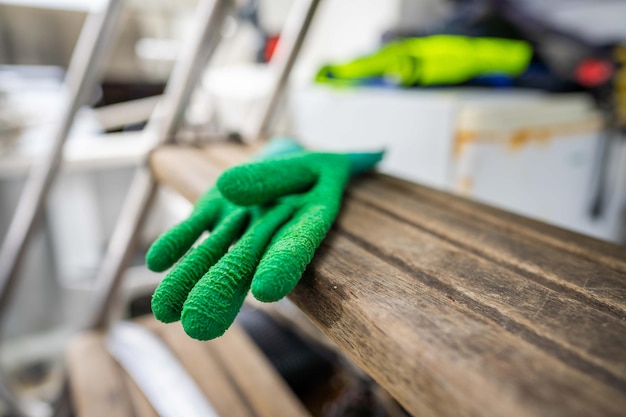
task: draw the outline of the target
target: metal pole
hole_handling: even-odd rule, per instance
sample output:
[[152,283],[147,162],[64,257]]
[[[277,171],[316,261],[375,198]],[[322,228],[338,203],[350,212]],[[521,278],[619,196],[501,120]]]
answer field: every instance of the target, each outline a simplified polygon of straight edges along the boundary
[[[19,265],[23,257],[26,245],[32,233],[35,221],[43,206],[48,193],[61,164],[63,148],[77,112],[94,90],[103,58],[106,54],[108,45],[116,26],[122,3],[118,0],[110,0],[103,11],[89,14],[84,24],[77,44],[74,50],[65,83],[71,93],[58,128],[55,133],[51,149],[42,164],[33,166],[26,182],[0,253],[0,322],[8,307],[15,283]],[[0,378],[0,395],[12,411],[19,416],[30,415],[13,394],[6,384],[6,378]]]
[[300,0],[293,6],[286,23],[281,33],[275,54],[270,64],[278,74],[273,87],[272,92],[267,105],[261,118],[259,126],[256,130],[256,137],[252,139],[264,139],[268,137],[273,120],[278,106],[285,89],[291,71],[303,43],[320,0]]
[[62,151],[77,112],[84,103],[89,94],[93,92],[98,74],[98,70],[106,49],[108,40],[114,30],[121,7],[121,0],[111,0],[104,12],[90,14],[85,23],[74,52],[66,79],[71,95],[58,129],[55,134],[52,148],[41,165],[34,165],[27,180],[0,253],[0,309],[6,308],[11,286],[35,220],[41,209],[54,178],[58,171],[62,158]]
[[617,118],[615,98],[612,85],[606,87],[598,92],[600,99],[603,103],[600,107],[603,118],[602,128],[594,161],[592,181],[592,197],[589,212],[592,219],[598,219],[604,216],[609,205],[611,195],[610,182],[611,154],[614,149],[619,137],[619,128]]
[[[171,141],[178,127],[197,82],[220,41],[223,24],[231,7],[231,0],[203,0],[198,6],[189,41],[185,43],[180,56],[167,84],[165,91],[145,129],[145,134],[153,136],[155,147]],[[132,181],[131,186],[112,236],[101,268],[96,281],[95,300],[89,325],[92,328],[102,328],[107,325],[109,308],[115,296],[128,261],[131,256],[136,236],[147,213],[151,200],[156,189],[156,185],[148,166],[146,165],[139,168]]]

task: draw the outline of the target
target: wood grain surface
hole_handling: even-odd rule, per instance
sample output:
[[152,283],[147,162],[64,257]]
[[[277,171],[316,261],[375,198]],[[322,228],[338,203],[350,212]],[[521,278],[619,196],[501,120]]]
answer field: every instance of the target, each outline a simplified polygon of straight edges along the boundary
[[[352,181],[346,192],[341,214],[300,283],[290,296],[312,321],[415,416],[626,416],[626,249],[451,195],[380,174],[370,174]],[[245,160],[252,150],[239,145],[217,144],[201,149],[161,148],[152,155],[151,166],[160,184],[171,187],[193,202],[214,183],[220,170]]]
[[[77,416],[96,417],[107,417],[111,416],[128,417],[134,417],[135,413],[126,384],[123,371],[106,350],[103,334],[90,332],[82,335],[71,343],[66,352],[66,361],[68,365],[68,378],[70,382],[70,389],[74,410]],[[94,380],[97,384],[92,383]]]
[[[255,417],[306,417],[310,415],[254,344],[238,326],[233,326],[222,338],[208,342],[200,342],[190,338],[185,334],[179,322],[169,325],[157,322],[152,316],[135,320],[160,337],[171,350],[220,416]],[[134,381],[117,363],[106,350],[103,333],[88,332],[79,336],[71,343],[66,355],[72,400],[77,417],[157,417],[157,413]]]

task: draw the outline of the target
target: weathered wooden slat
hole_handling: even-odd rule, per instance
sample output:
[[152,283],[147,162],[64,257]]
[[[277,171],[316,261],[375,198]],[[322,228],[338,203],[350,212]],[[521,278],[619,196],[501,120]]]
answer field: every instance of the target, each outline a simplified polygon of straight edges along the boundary
[[191,339],[185,334],[179,322],[166,325],[150,318],[139,321],[160,336],[174,352],[220,414],[225,416],[280,417],[309,417],[308,413],[286,384],[270,365],[265,357],[241,329],[236,325],[232,326],[225,335],[218,339],[207,342],[202,342]]
[[467,218],[486,222],[492,226],[512,234],[531,237],[545,245],[551,245],[571,253],[615,269],[626,273],[626,248],[586,236],[522,216],[495,208],[491,206],[419,185],[403,180],[385,175],[378,175],[377,178],[384,183],[399,188],[402,194],[406,193],[416,199],[426,201],[448,210],[453,210]]
[[626,390],[626,346],[623,342],[626,334],[626,321],[600,311],[568,296],[547,288],[501,265],[490,261],[456,246],[452,243],[419,229],[408,227],[403,223],[353,199],[347,199],[336,227],[378,255],[390,261],[400,269],[421,277],[427,285],[437,288],[455,302],[459,303],[502,326],[571,366],[593,375],[598,379],[619,389]]
[[103,337],[100,333],[90,332],[82,335],[71,342],[66,352],[66,361],[68,365],[68,376],[70,383],[70,391],[76,414],[81,417],[108,417],[112,416],[125,417],[135,417],[135,413],[127,392],[125,385],[120,383],[123,377],[123,371],[105,349]]
[[202,155],[212,161],[219,163],[220,165],[225,164],[228,166],[241,163],[251,159],[258,150],[262,148],[262,144],[257,144],[243,145],[230,142],[219,142],[213,143],[209,146],[205,146],[201,150]]
[[[207,163],[207,158],[196,149],[192,148],[176,147],[165,147],[154,152],[151,157],[150,162],[153,171],[158,181],[162,184],[170,186],[188,200],[193,201],[213,184],[223,169],[223,167],[214,163]],[[180,166],[181,162],[185,164],[185,168]]]
[[[235,324],[226,335],[217,341],[200,342],[187,337],[179,322],[167,325],[158,322],[151,316],[135,320],[159,336],[174,354],[220,416],[263,417],[309,417],[310,415],[251,340]],[[71,391],[75,414],[80,417],[118,416],[123,417],[156,417],[158,414],[138,386],[107,351],[102,332],[87,332],[76,338],[66,353]]]
[[[626,258],[624,249],[447,194],[382,175],[372,175],[350,183],[339,219],[305,276],[290,297],[328,335],[415,415],[459,416],[596,415],[622,415],[626,407],[626,313]],[[171,170],[191,170],[183,154],[173,148],[156,151],[151,164],[158,179],[194,201],[216,178],[174,175]],[[205,163],[222,169],[245,160],[250,152],[247,148],[221,144],[197,151]]]
[[474,310],[449,298],[445,291],[425,285],[422,280],[391,266],[383,259],[373,255],[340,234],[335,234],[324,244],[309,271],[291,295],[292,300],[410,411],[416,415],[520,416],[533,415],[621,415],[626,406],[626,397],[623,392],[570,367]]
[[223,416],[234,415],[245,417],[255,417],[259,415],[250,409],[242,395],[232,384],[232,378],[206,349],[206,344],[189,338],[184,332],[179,322],[168,325],[158,322],[152,318],[141,320],[141,323],[161,337],[173,352],[183,366],[198,385],[218,414]]
[[527,279],[539,281],[544,285],[568,294],[598,309],[613,313],[619,318],[626,319],[626,289],[625,274],[614,269],[550,245],[543,244],[538,240],[530,238],[523,234],[519,235],[489,227],[482,223],[455,212],[443,210],[421,199],[414,198],[409,194],[380,181],[358,181],[350,189],[349,194],[355,196],[358,200],[375,206],[405,221],[407,227],[418,227],[449,240],[463,249],[477,253],[497,263],[507,265],[521,273],[526,273]]
[[220,338],[209,342],[205,345],[229,373],[235,386],[239,388],[258,417],[306,417],[310,415],[283,380],[273,369],[268,366],[267,361],[260,350],[255,346],[251,340],[238,326],[234,325]]

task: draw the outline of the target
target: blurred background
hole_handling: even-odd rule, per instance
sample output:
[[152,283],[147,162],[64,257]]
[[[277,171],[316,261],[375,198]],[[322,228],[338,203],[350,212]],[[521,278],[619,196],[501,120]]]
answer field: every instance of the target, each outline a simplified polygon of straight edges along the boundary
[[[308,147],[332,150],[388,150],[381,171],[470,198],[619,245],[626,243],[626,27],[626,0],[325,0],[320,3],[290,77],[272,132],[294,136]],[[63,368],[59,359],[69,336],[83,326],[92,301],[95,278],[135,168],[143,164],[151,143],[141,131],[157,103],[189,31],[197,4],[195,0],[125,0],[99,84],[76,118],[65,147],[62,166],[28,246],[19,273],[19,283],[1,327],[0,365],[23,396],[46,400],[55,395]],[[4,241],[29,169],[50,150],[53,133],[69,98],[65,75],[86,16],[105,7],[106,0],[0,0],[0,236]],[[270,63],[293,0],[240,0],[222,30],[223,39],[196,87],[179,134],[179,142],[193,145],[226,138],[251,141],[275,80]],[[348,369],[353,386],[345,398],[336,393],[316,415],[402,415],[384,400],[371,400],[372,382]],[[141,249],[126,272],[118,317],[148,313],[150,295],[161,277],[145,270]],[[190,212],[189,202],[162,189],[139,240],[143,251],[158,234]],[[325,362],[321,378],[328,382],[328,369],[336,369],[336,357],[300,342],[280,347],[317,352],[307,364]],[[298,387],[298,368],[282,372]],[[252,333],[266,319],[248,318]]]

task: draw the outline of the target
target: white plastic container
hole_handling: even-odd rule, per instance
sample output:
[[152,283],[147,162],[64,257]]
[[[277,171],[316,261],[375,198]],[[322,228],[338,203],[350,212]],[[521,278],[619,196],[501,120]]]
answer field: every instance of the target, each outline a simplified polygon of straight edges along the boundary
[[309,147],[337,151],[387,149],[386,157],[379,169],[384,172],[427,185],[465,195],[508,210],[607,240],[618,241],[622,239],[624,187],[614,182],[624,184],[623,178],[613,179],[613,191],[603,217],[596,220],[590,216],[592,179],[600,135],[601,119],[588,97],[580,94],[550,95],[536,91],[474,90],[415,90],[353,89],[337,90],[320,85],[291,93],[290,112],[295,134]]

